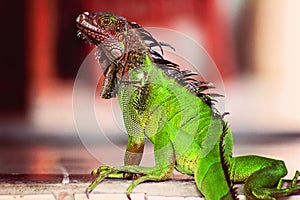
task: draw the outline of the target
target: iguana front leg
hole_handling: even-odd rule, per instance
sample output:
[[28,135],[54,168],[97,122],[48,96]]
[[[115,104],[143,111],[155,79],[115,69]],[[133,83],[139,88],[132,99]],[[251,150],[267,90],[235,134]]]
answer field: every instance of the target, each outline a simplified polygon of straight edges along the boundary
[[[129,170],[131,167],[136,168],[138,164],[139,165],[143,155],[144,147],[144,137],[140,135],[129,135],[128,137],[128,141],[126,150],[124,158],[124,163],[127,169],[122,169],[117,167],[109,166],[101,166],[97,169],[93,170],[91,174],[94,175],[98,175],[98,177],[90,184],[86,190],[86,194],[88,198],[89,197],[89,193],[103,180],[106,178],[117,178],[122,179],[124,178],[131,179],[134,174],[140,174],[142,173],[137,173],[141,171],[142,170]],[[131,191],[134,188],[132,187]]]
[[296,184],[300,172],[296,172],[296,173],[290,185],[285,188],[281,188],[282,182],[282,178],[287,174],[287,170],[283,161],[263,157],[251,155],[249,156],[244,156],[232,158],[231,163],[232,169],[231,173],[232,175],[233,181],[238,182],[245,181],[244,190],[247,199],[255,200],[259,199],[270,200],[274,200],[278,198],[283,197],[300,192],[300,185]]
[[[124,158],[124,165],[139,165],[141,161],[143,155],[144,147],[144,139],[143,135],[128,135],[128,142]],[[128,173],[121,173],[123,174],[123,178],[130,179],[134,176],[133,175]]]
[[130,194],[135,187],[139,184],[146,181],[160,181],[168,179],[173,173],[175,165],[175,155],[172,143],[167,140],[161,140],[154,144],[155,161],[156,165],[153,167],[146,167],[135,165],[128,165],[116,167],[108,166],[101,166],[97,169],[93,171],[93,174],[98,174],[98,176],[88,187],[86,191],[87,196],[103,179],[116,175],[120,173],[138,174],[142,176],[132,182],[127,189],[126,192],[129,200],[130,198]]
[[140,136],[128,135],[128,142],[124,158],[124,164],[127,165],[139,165],[141,161],[143,155],[144,147],[144,139],[143,135]]
[[[144,137],[139,136],[135,136],[129,135],[128,137],[128,141],[126,150],[124,158],[124,165],[139,165],[141,161],[143,155],[144,147]],[[135,175],[135,173],[126,173],[119,171],[114,171],[108,172],[105,174],[103,178],[115,178],[124,179],[122,178],[128,179],[132,179],[133,175]],[[108,170],[107,166],[103,166],[103,168],[99,168],[92,171],[92,175],[98,174],[101,170],[102,172]]]

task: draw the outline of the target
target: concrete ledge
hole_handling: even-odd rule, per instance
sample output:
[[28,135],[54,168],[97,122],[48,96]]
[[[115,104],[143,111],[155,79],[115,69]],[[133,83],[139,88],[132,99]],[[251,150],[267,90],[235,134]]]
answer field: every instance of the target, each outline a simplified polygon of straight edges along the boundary
[[55,200],[55,198],[53,194],[37,194],[33,195],[0,195],[0,199],[3,200],[16,200],[20,199],[21,200]]
[[[70,194],[85,194],[85,190],[90,183],[76,182],[78,183],[68,183],[64,184],[60,183],[0,183],[0,195],[22,195],[45,194],[55,194],[55,196],[59,196],[59,194],[64,192]],[[143,183],[139,185],[135,188],[133,193],[145,193],[149,196],[182,196],[197,197],[202,196],[197,189],[194,181],[187,181],[169,180],[171,181],[157,182],[151,182]],[[91,196],[101,194],[125,194],[127,188],[131,182],[130,180],[104,180],[99,186],[95,188],[91,195]]]
[[[4,182],[0,182],[0,200],[13,200],[17,199],[28,200],[88,200],[85,194],[85,190],[90,182],[90,176],[76,176],[77,180],[71,178],[69,182],[65,183],[60,182],[54,183],[57,181],[53,180],[49,184],[47,181],[37,182],[26,182],[18,181],[6,183]],[[149,182],[138,185],[134,190],[131,196],[132,200],[203,200],[203,198],[196,187],[195,182],[191,180],[168,180],[170,181],[158,182]],[[109,179],[103,181],[90,195],[90,200],[101,200],[106,199],[115,200],[127,200],[125,192],[131,181],[129,180],[123,180]],[[243,185],[237,185],[240,199],[245,199],[242,192]],[[287,199],[300,199],[300,196],[294,196]]]

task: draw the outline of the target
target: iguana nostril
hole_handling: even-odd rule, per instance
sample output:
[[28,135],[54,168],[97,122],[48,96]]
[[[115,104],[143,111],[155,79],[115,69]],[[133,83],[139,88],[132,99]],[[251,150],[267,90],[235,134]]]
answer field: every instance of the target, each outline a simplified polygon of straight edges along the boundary
[[85,14],[81,14],[76,18],[76,22],[79,23],[85,20],[86,19],[86,15]]

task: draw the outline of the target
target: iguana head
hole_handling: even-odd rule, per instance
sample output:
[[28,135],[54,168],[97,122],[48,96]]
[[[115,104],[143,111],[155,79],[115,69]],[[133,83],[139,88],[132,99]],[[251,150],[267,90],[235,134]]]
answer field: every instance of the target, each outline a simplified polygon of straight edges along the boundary
[[162,51],[161,44],[154,39],[150,33],[145,30],[138,24],[127,20],[123,17],[106,12],[92,12],[94,13],[84,12],[77,17],[76,22],[78,30],[78,37],[91,44],[96,46],[98,50],[97,53],[105,77],[100,96],[107,99],[116,96],[118,84],[127,72],[130,69],[138,67],[143,63],[143,58],[148,52],[152,52],[156,57],[161,55],[155,51],[150,51],[151,47],[158,46]]
[[124,53],[124,34],[126,34],[128,29],[128,24],[125,18],[118,16],[105,12],[95,12],[91,13],[85,12],[78,16],[76,20],[78,31],[78,36],[84,40],[88,42],[101,48],[105,53],[108,58],[113,60],[121,57]]
[[105,77],[104,82],[102,87],[101,96],[108,99],[116,96],[116,91],[117,79],[116,74],[123,69],[119,69],[116,63],[124,56],[125,48],[125,36],[128,30],[128,23],[125,18],[118,16],[105,12],[95,12],[91,13],[85,12],[78,16],[76,20],[76,24],[78,29],[78,37],[91,44],[97,46],[99,59],[102,64],[102,69]]

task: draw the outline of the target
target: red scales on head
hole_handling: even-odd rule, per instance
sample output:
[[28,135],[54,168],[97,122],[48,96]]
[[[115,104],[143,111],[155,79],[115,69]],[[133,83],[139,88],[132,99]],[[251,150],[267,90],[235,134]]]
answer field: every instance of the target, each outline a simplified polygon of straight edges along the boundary
[[[77,17],[76,22],[78,29],[78,36],[90,43],[94,44],[95,45],[99,45],[99,44],[107,39],[115,37],[121,34],[122,33],[126,32],[126,19],[122,17],[116,16],[113,15],[109,13],[95,12],[94,13],[84,12]],[[119,36],[122,37],[124,36]]]
[[78,29],[78,36],[85,41],[97,47],[97,54],[103,73],[105,77],[102,88],[101,95],[104,98],[108,98],[115,97],[118,83],[120,81],[124,71],[125,71],[124,62],[120,61],[125,58],[124,57],[126,50],[126,42],[129,28],[137,28],[131,26],[124,17],[117,16],[107,12],[95,12],[91,13],[85,12],[78,16],[76,20],[76,24]]

